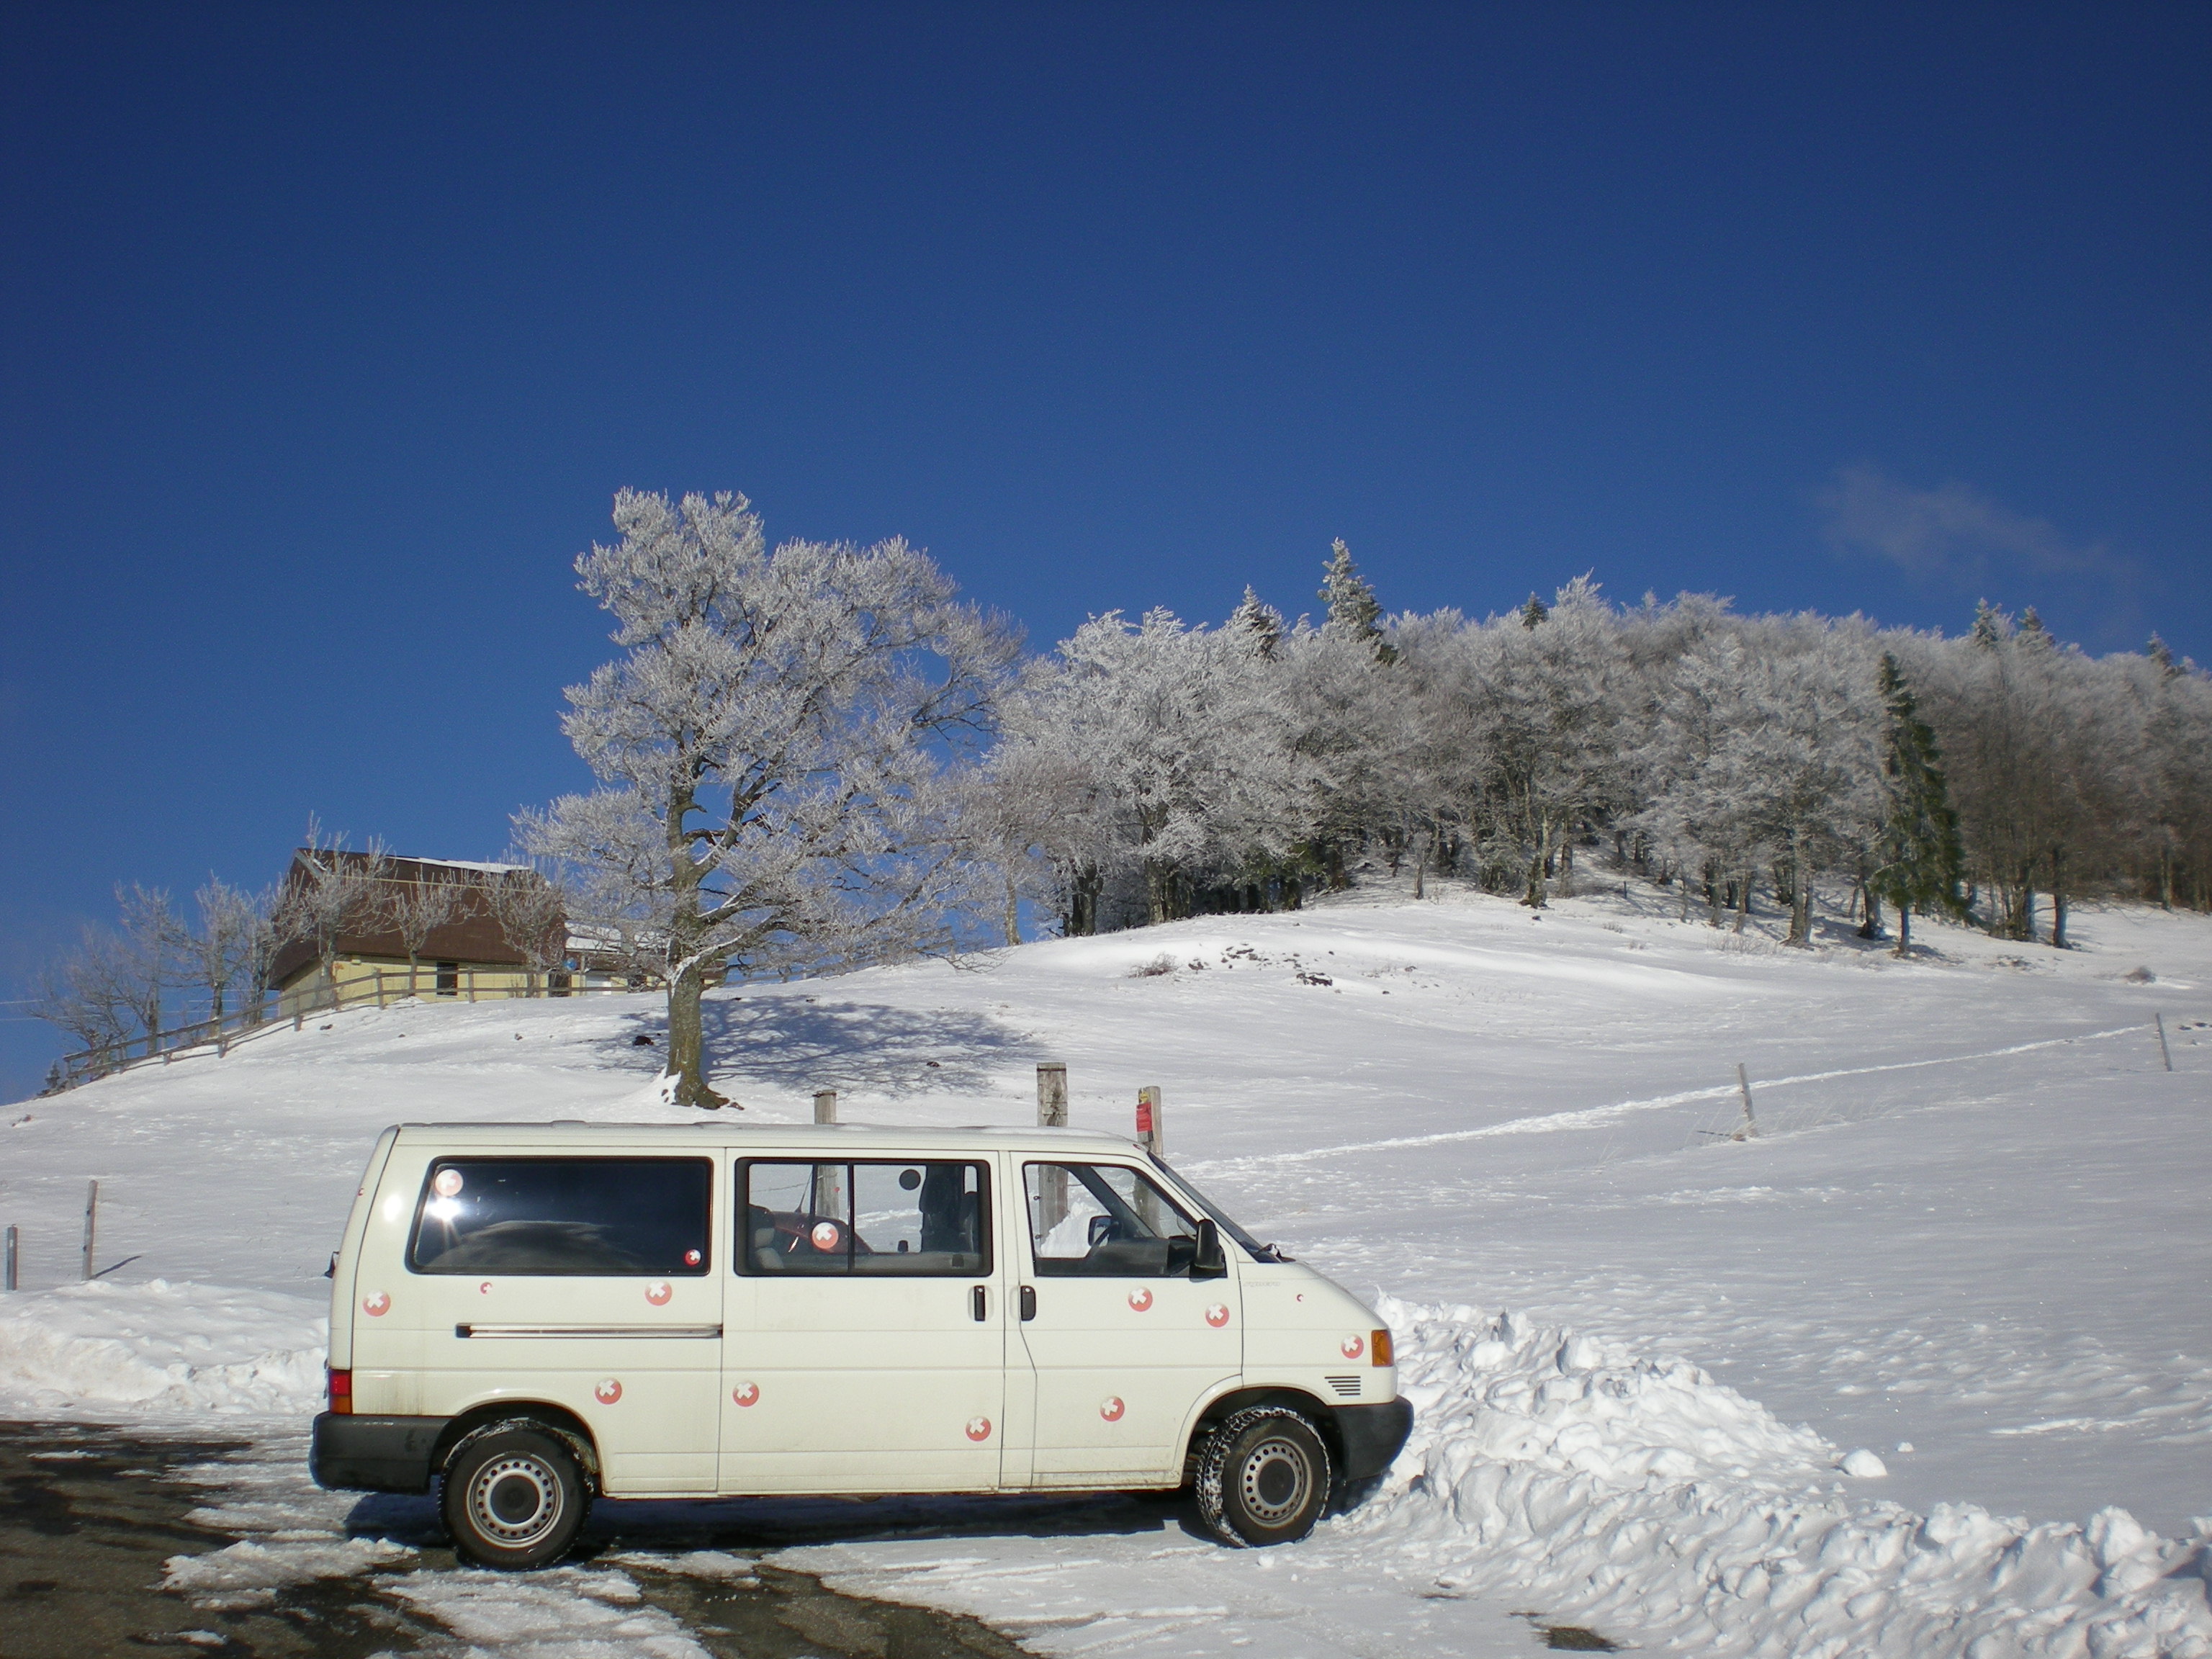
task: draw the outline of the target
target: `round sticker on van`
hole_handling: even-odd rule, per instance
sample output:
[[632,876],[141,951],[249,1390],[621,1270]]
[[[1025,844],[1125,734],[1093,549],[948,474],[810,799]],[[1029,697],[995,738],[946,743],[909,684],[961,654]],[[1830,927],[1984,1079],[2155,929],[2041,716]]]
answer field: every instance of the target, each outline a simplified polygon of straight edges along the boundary
[[818,1222],[812,1229],[810,1237],[814,1248],[825,1252],[836,1249],[839,1245],[840,1230],[836,1223],[828,1221]]
[[672,1295],[672,1286],[665,1281],[654,1281],[646,1287],[644,1294],[649,1304],[657,1306],[665,1305],[671,1299]]
[[760,1391],[757,1384],[747,1381],[733,1389],[732,1397],[734,1404],[741,1407],[749,1407],[757,1403],[760,1396]]
[[1357,1359],[1364,1352],[1365,1346],[1364,1338],[1355,1334],[1346,1337],[1340,1344],[1340,1352],[1346,1359]]
[[1107,1422],[1119,1421],[1124,1414],[1125,1407],[1123,1401],[1119,1397],[1109,1396],[1100,1405],[1100,1415]]
[[390,1309],[391,1298],[387,1293],[379,1291],[364,1298],[362,1305],[364,1310],[370,1317],[380,1317]]
[[970,1419],[966,1425],[965,1431],[970,1441],[980,1443],[988,1438],[992,1431],[991,1421],[986,1417],[979,1416]]
[[623,1395],[623,1387],[618,1380],[611,1378],[601,1381],[594,1389],[595,1398],[602,1404],[611,1405],[617,1402]]
[[433,1181],[433,1190],[440,1197],[451,1199],[459,1194],[464,1188],[464,1177],[459,1170],[449,1167],[438,1171]]
[[1208,1306],[1206,1311],[1205,1317],[1208,1325],[1217,1328],[1225,1326],[1229,1321],[1230,1312],[1225,1304],[1215,1304]]
[[1139,1288],[1130,1292],[1127,1297],[1128,1305],[1134,1311],[1142,1312],[1146,1310],[1152,1305],[1153,1295],[1148,1288]]

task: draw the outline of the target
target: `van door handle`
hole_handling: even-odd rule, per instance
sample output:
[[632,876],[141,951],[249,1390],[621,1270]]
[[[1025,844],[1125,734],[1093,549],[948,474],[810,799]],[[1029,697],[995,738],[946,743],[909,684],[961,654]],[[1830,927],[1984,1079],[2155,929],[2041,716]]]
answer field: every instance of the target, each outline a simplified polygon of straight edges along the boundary
[[1036,1293],[1034,1286],[1024,1285],[1019,1288],[1019,1310],[1021,1321],[1034,1321],[1036,1314]]
[[972,1288],[972,1313],[974,1320],[979,1323],[987,1320],[987,1291],[984,1285],[978,1285]]

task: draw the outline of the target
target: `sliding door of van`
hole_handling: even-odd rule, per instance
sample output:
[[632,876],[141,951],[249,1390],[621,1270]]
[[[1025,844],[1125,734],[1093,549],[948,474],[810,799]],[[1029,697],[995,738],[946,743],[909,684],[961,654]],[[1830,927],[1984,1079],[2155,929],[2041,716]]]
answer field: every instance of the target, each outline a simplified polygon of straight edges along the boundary
[[716,1263],[712,1219],[718,1159],[611,1152],[572,1156],[455,1155],[432,1159],[424,1171],[407,1258],[406,1311],[422,1341],[422,1411],[447,1416],[491,1399],[565,1405],[588,1424],[601,1453],[605,1488],[611,1496],[712,1492],[715,1481],[723,1276]]
[[1027,1162],[1021,1166],[1029,1261],[1018,1293],[1024,1316],[1018,1325],[1034,1377],[1034,1425],[1029,1477],[1036,1485],[1162,1484],[1181,1479],[1184,1427],[1199,1400],[1238,1376],[1242,1364],[1241,1304],[1233,1251],[1224,1275],[1195,1280],[1190,1274],[1197,1243],[1195,1218],[1140,1170],[1112,1164]]
[[738,1235],[722,1358],[720,1489],[735,1493],[991,1490],[1000,1481],[1007,1314],[994,1245],[991,1158],[937,1158],[898,1160],[738,1159],[732,1171]]

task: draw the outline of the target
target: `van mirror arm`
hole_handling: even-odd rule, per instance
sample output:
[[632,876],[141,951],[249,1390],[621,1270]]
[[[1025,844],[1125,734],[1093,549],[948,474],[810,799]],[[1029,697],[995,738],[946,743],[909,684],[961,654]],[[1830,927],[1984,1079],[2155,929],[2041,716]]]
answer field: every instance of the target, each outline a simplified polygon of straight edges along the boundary
[[1190,1269],[1190,1278],[1194,1280],[1210,1279],[1226,1276],[1227,1265],[1218,1224],[1209,1218],[1197,1222],[1197,1237]]

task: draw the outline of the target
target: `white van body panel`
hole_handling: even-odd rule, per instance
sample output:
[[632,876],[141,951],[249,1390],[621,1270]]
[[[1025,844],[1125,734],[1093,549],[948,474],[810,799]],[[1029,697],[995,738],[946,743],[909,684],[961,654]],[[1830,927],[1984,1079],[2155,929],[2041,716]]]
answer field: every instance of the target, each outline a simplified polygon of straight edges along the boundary
[[[1024,1184],[1026,1164],[1097,1167],[1141,1177],[1152,1167],[1140,1149],[1113,1135],[1057,1129],[903,1129],[858,1126],[740,1126],[717,1121],[684,1126],[405,1124],[379,1139],[333,1273],[332,1365],[350,1364],[355,1413],[450,1419],[498,1405],[556,1407],[585,1427],[608,1495],[931,1492],[1179,1486],[1194,1430],[1209,1406],[1241,1389],[1291,1391],[1327,1406],[1371,1405],[1395,1399],[1395,1370],[1371,1364],[1376,1315],[1304,1265],[1256,1260],[1224,1237],[1227,1273],[1211,1279],[1041,1273]],[[701,1159],[710,1168],[710,1244],[698,1271],[652,1277],[538,1276],[422,1270],[409,1250],[434,1201],[433,1175],[474,1158],[540,1160],[582,1157]],[[979,1160],[989,1169],[988,1270],[970,1274],[777,1276],[747,1271],[737,1226],[747,1160],[792,1162]],[[1034,1295],[1035,1317],[1020,1317],[1024,1287]],[[1153,1176],[1181,1208],[1188,1195]]]

